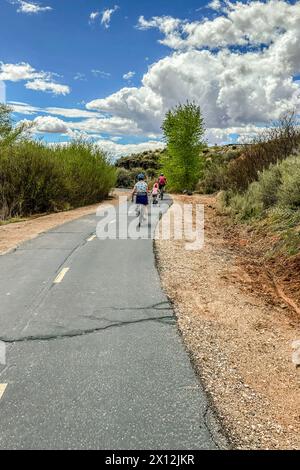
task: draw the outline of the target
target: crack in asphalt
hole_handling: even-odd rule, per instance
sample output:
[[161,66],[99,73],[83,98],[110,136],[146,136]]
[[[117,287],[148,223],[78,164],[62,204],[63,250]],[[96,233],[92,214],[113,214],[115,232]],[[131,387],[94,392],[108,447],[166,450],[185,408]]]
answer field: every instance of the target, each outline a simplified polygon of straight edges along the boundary
[[[119,321],[105,326],[93,328],[92,329],[74,330],[67,333],[52,335],[26,336],[18,338],[12,338],[0,337],[0,341],[9,344],[25,342],[40,341],[46,341],[78,337],[88,335],[107,330],[113,328],[126,326],[136,324],[147,322],[156,321],[160,323],[168,324],[172,324],[175,320],[173,315],[167,315],[160,317],[153,317],[134,320],[128,321]],[[102,320],[106,321],[110,321],[103,317]]]
[[[41,305],[49,292],[55,287],[55,285],[52,278],[41,288],[36,297],[28,307],[28,312],[32,315],[34,311],[38,310]],[[67,262],[67,261],[71,259],[73,255],[75,255],[76,251],[82,248],[88,243],[86,239],[82,239],[72,250],[68,249],[68,253],[58,267],[55,272],[55,274],[58,274],[62,268]],[[27,329],[34,318],[31,316],[25,325],[23,331]]]
[[[115,311],[124,311],[128,310],[131,311],[135,310],[139,311],[139,310],[143,311],[148,310],[165,311],[170,310],[174,311],[172,307],[168,301],[163,301],[149,306],[140,307],[142,306],[136,307],[130,307],[132,306],[126,307],[117,307],[111,306],[105,307],[101,307],[101,310],[106,309],[112,310]],[[97,310],[94,311],[97,312]]]
[[[202,416],[203,418],[203,423],[211,439],[219,451],[220,450],[231,450],[230,442],[228,438],[224,432],[224,430],[217,416],[214,415],[213,407],[209,404],[207,404],[204,412]],[[209,423],[209,412],[212,417],[213,423]],[[212,429],[215,427],[217,429]]]
[[208,413],[210,410],[211,412],[209,404],[208,406],[207,404],[204,412],[203,415],[203,423],[210,436],[212,440],[216,446],[219,451],[220,449],[220,448],[219,444],[216,439],[214,434],[215,434],[212,430],[210,425],[208,421]]

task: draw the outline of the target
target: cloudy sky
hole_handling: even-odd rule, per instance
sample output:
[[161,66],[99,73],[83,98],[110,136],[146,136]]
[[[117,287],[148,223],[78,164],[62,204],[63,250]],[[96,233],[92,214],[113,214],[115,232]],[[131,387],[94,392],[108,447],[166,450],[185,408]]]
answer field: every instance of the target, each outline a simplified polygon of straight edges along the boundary
[[29,0],[0,0],[0,99],[13,105],[15,121],[33,121],[33,134],[50,142],[64,142],[78,135],[88,136],[116,156],[123,154],[161,146],[161,122],[166,111],[178,103],[192,100],[201,105],[207,128],[206,137],[210,143],[230,142],[251,134],[288,109],[300,109],[300,1],[287,1],[281,0],[232,2],[228,1],[172,0],[42,0],[38,2]]

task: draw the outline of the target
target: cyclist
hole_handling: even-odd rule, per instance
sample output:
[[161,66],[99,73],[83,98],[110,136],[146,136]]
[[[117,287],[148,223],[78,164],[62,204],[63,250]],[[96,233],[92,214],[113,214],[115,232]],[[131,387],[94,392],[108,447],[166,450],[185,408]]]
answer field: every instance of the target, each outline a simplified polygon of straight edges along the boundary
[[154,205],[158,204],[159,185],[156,181],[152,189],[152,197],[153,203]]
[[145,210],[148,205],[149,201],[148,200],[148,192],[149,192],[147,183],[145,180],[145,175],[141,173],[141,174],[138,175],[138,181],[135,185],[132,192],[132,200],[134,196],[136,193],[136,199],[137,208],[136,210],[138,214],[140,212],[139,207],[140,206],[145,206],[143,207]]
[[160,190],[161,199],[163,198],[163,194],[165,189],[166,183],[167,185],[167,180],[163,173],[162,172],[159,178],[158,177],[159,192]]

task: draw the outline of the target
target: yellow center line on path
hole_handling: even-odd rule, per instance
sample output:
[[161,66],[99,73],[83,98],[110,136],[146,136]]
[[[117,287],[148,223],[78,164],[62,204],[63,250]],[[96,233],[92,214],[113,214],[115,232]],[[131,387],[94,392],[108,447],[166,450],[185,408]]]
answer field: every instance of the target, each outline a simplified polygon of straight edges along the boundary
[[55,277],[54,284],[56,284],[61,283],[63,279],[69,270],[71,268],[63,268],[56,278]]
[[7,384],[0,384],[0,399],[1,399],[4,393],[7,386]]
[[95,234],[93,235],[89,238],[86,240],[89,242],[93,241],[97,236]]

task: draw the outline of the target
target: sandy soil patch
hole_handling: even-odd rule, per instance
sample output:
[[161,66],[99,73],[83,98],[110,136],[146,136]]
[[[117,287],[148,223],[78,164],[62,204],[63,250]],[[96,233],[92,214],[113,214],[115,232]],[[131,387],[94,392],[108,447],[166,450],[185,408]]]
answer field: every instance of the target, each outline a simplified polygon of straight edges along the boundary
[[[184,240],[156,241],[157,258],[164,289],[174,304],[180,330],[188,350],[231,441],[235,447],[243,449],[300,449],[300,370],[293,365],[291,342],[300,339],[300,316],[281,299],[274,300],[274,290],[270,296],[270,282],[260,277],[260,270],[256,271],[256,286],[251,274],[242,263],[242,252],[235,245],[214,209],[215,200],[211,197],[195,196],[192,201],[205,204],[206,215],[205,230],[205,247],[200,251],[186,251]],[[191,202],[191,198],[175,197],[177,203]],[[237,245],[242,246],[246,243],[240,238]]]
[[123,195],[127,196],[128,193],[118,191],[113,194],[111,199],[92,205],[68,211],[41,216],[36,216],[24,221],[0,226],[0,255],[4,254],[9,251],[16,248],[19,245],[25,241],[34,238],[40,234],[49,230],[57,226],[89,214],[95,213],[100,204],[104,209],[107,204],[113,204],[115,205],[119,203],[118,197]]

